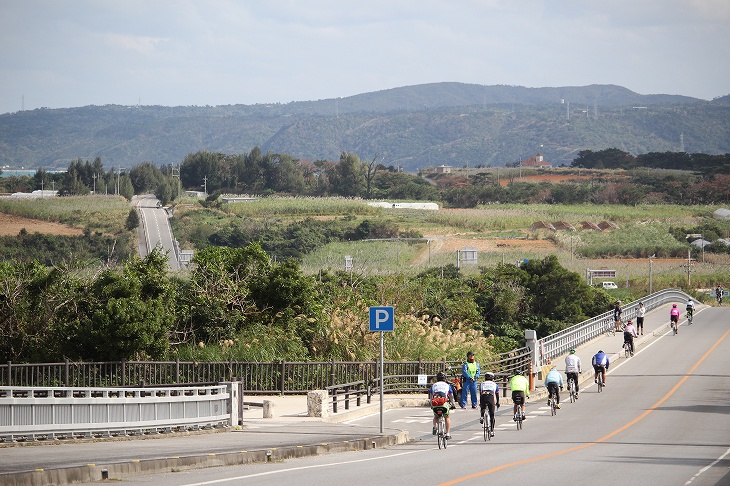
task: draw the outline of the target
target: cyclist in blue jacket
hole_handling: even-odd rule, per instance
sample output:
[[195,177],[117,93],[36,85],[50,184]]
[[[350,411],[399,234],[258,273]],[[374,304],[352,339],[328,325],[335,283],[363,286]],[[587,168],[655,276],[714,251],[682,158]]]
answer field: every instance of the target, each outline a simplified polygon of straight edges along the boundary
[[562,376],[554,365],[553,365],[551,369],[547,374],[544,380],[544,383],[547,389],[549,394],[554,394],[556,398],[556,408],[560,409],[560,397],[558,387],[561,391],[563,387],[563,381]]
[[600,372],[602,376],[603,385],[606,386],[606,372],[608,369],[610,364],[608,356],[601,350],[597,354],[592,357],[592,364],[595,372],[594,377],[594,382],[597,383],[598,373]]

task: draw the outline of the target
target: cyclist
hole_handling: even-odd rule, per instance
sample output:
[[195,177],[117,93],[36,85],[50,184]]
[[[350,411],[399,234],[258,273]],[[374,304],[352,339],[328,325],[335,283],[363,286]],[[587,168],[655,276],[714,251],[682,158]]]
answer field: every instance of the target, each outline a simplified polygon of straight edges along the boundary
[[451,439],[450,432],[450,420],[449,413],[451,408],[455,408],[454,398],[451,386],[447,381],[445,373],[439,371],[436,376],[436,382],[429,388],[429,399],[434,413],[432,434],[436,436],[437,428],[437,424],[438,416],[436,412],[438,408],[442,409],[446,427],[446,440]]
[[693,316],[694,308],[694,304],[693,299],[689,298],[686,305],[686,311],[688,319],[691,319]]
[[615,303],[613,314],[614,319],[615,323],[615,331],[620,331],[621,329],[621,316],[622,312],[621,305],[621,301],[617,300]]
[[632,320],[629,320],[624,330],[624,344],[628,343],[630,351],[633,355],[634,349],[634,338],[638,336],[636,329],[634,327]]
[[483,424],[485,410],[488,406],[490,417],[490,426],[491,436],[494,436],[495,414],[495,404],[498,410],[500,406],[499,399],[499,386],[494,380],[494,374],[491,372],[485,372],[484,380],[480,385],[480,424]]
[[610,363],[608,356],[600,349],[599,352],[592,357],[592,363],[594,370],[594,382],[597,383],[598,374],[601,373],[602,377],[603,385],[606,386],[606,371],[608,370]]
[[718,305],[721,305],[722,303],[723,291],[722,287],[718,284],[715,290],[716,300],[717,298]]
[[[554,394],[556,398],[556,408],[560,409],[559,401],[560,401],[558,386],[562,391],[563,385],[563,380],[561,375],[554,365],[553,365],[551,369],[546,376],[544,380],[544,383],[548,391],[548,395]],[[549,406],[549,399],[548,404]]]
[[674,303],[670,312],[670,322],[675,330],[675,334],[679,333],[678,332],[680,311],[676,303]]
[[581,361],[579,357],[575,354],[575,350],[571,349],[568,356],[567,355],[565,359],[566,369],[566,376],[568,381],[570,381],[571,377],[574,381],[575,389],[575,398],[578,399],[578,373],[582,373],[581,365]]
[[529,399],[529,382],[527,378],[521,374],[515,374],[510,381],[509,385],[511,390],[512,400],[514,404],[513,409],[513,415],[516,415],[518,406],[515,402],[516,397],[521,397],[523,403],[520,405],[521,413],[521,420],[526,420],[524,413],[524,405],[528,397]]

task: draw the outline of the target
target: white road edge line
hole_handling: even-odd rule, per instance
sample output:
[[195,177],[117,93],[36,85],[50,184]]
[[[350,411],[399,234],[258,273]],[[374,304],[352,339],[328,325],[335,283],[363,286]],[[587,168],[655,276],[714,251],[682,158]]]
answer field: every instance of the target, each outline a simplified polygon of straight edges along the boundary
[[702,474],[711,468],[720,461],[724,459],[730,452],[730,448],[728,448],[725,452],[724,454],[717,458],[717,459],[707,466],[701,469],[689,480],[685,483],[685,486],[690,484],[694,481],[693,480],[697,478]]
[[180,486],[198,486],[235,481],[243,479],[266,476],[286,472],[335,466],[385,459],[394,458],[400,456],[429,451],[436,449],[435,446],[434,448],[411,451],[403,452],[385,456],[332,463],[306,466],[296,467],[241,476],[220,479],[195,483],[190,483]]

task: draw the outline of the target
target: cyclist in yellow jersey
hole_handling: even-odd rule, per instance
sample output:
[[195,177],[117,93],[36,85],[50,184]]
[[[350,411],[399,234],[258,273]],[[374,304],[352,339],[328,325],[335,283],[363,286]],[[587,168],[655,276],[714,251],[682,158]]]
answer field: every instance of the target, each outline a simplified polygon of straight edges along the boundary
[[524,404],[527,398],[529,398],[529,382],[527,378],[520,374],[513,376],[509,384],[512,394],[512,400],[514,404],[513,409],[513,414],[516,415],[518,406],[515,402],[516,397],[521,398],[522,403],[520,405],[522,420],[526,420],[524,413]]

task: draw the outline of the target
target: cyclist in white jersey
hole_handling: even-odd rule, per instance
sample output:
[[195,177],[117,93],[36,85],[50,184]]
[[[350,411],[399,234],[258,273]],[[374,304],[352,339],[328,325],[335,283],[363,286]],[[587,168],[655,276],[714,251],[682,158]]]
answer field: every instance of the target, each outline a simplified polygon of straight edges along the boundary
[[568,356],[566,356],[565,361],[566,368],[565,371],[568,382],[571,378],[574,380],[575,388],[575,398],[578,398],[579,385],[578,387],[578,374],[582,372],[581,361],[579,357],[575,354],[575,350],[571,349]]
[[437,382],[432,385],[429,390],[429,399],[431,403],[434,414],[433,421],[433,428],[432,432],[435,436],[438,417],[436,410],[440,408],[445,419],[446,430],[445,431],[447,440],[451,438],[450,433],[450,419],[449,415],[450,409],[454,407],[454,398],[451,386],[446,380],[446,375],[442,372],[438,372],[436,376]]

